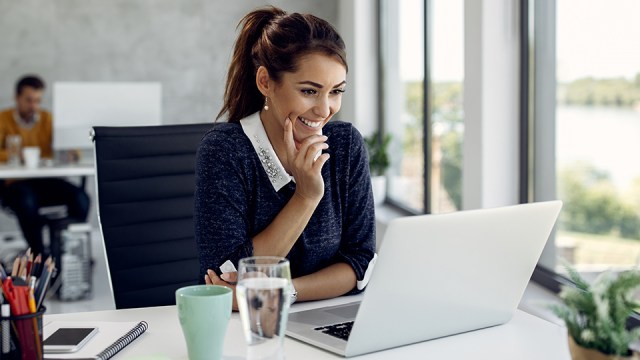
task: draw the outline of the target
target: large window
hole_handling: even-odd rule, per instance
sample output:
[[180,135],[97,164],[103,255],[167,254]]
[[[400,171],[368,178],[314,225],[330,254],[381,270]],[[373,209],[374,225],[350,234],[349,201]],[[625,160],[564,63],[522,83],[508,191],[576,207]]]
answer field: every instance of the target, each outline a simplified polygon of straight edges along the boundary
[[[636,0],[619,0],[586,2],[579,0],[558,0],[550,10],[555,12],[555,67],[555,81],[550,85],[543,82],[540,86],[552,86],[555,93],[555,107],[547,118],[536,117],[536,121],[556,121],[550,128],[555,134],[553,161],[542,162],[540,166],[555,167],[555,195],[564,201],[564,207],[559,220],[555,240],[555,256],[543,258],[542,264],[556,271],[562,271],[562,263],[556,259],[563,258],[584,273],[596,273],[611,268],[626,268],[636,265],[640,259],[640,133],[640,49],[637,45],[640,34],[640,23],[636,20],[640,11],[640,2]],[[536,72],[550,72],[542,61],[536,64]],[[544,52],[544,39],[538,39],[539,51]],[[535,136],[544,137],[548,134],[541,133]],[[537,147],[544,146],[539,140]]]
[[392,166],[388,174],[389,183],[387,196],[389,200],[415,213],[429,212],[433,213],[454,211],[461,208],[462,198],[462,145],[464,130],[462,98],[463,90],[463,30],[464,14],[462,0],[381,0],[382,43],[384,131],[392,136],[390,153]]

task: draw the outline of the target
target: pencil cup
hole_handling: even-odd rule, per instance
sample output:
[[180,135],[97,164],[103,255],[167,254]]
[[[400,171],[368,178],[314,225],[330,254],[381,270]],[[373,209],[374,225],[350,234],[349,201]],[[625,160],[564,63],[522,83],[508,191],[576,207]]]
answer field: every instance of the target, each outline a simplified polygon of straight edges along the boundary
[[42,331],[42,317],[46,310],[43,305],[38,312],[19,316],[0,317],[0,349],[2,353],[0,356],[2,360],[43,360]]
[[197,285],[180,288],[176,292],[176,301],[179,318],[187,346],[189,360],[200,360],[209,359],[218,360],[222,358],[224,341],[227,325],[231,315],[232,301],[232,290],[228,287],[212,285]]

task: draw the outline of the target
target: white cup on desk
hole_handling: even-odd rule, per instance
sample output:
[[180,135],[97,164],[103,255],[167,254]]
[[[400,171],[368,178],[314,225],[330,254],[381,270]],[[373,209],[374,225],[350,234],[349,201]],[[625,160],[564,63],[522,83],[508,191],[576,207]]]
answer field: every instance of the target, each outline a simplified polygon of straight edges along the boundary
[[24,163],[27,168],[33,169],[39,167],[40,157],[40,148],[36,146],[30,146],[26,147],[23,147],[22,152]]

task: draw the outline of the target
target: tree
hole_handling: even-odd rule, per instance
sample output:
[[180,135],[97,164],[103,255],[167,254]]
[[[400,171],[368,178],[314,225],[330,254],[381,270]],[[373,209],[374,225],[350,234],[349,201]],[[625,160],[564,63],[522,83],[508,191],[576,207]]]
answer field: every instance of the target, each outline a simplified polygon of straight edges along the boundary
[[632,205],[624,201],[617,192],[607,173],[603,172],[588,164],[578,164],[560,170],[558,187],[559,195],[565,202],[561,217],[561,226],[567,230],[571,231],[601,234],[617,233],[621,236],[629,238],[640,239],[640,219],[637,212]]
[[441,164],[442,168],[442,175],[445,189],[458,210],[462,208],[462,162],[463,158],[462,153],[462,134],[455,131],[451,131],[444,134],[441,139],[442,153],[442,160]]
[[627,238],[636,239],[640,239],[640,218],[639,218],[636,210],[631,206],[627,204],[624,204],[621,209],[619,221],[619,228],[620,236]]
[[630,107],[637,103],[640,103],[640,74],[638,74],[634,80],[630,80],[623,78],[596,79],[589,77],[578,79],[569,83],[561,84],[558,91],[558,102],[570,105],[586,105]]

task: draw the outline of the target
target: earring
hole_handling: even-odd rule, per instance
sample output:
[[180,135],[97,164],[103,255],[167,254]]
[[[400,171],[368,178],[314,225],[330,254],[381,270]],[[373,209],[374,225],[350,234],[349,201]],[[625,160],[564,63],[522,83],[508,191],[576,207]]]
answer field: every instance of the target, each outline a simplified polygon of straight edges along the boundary
[[265,101],[263,109],[266,111],[270,110],[269,109],[268,101],[268,97],[265,96]]

